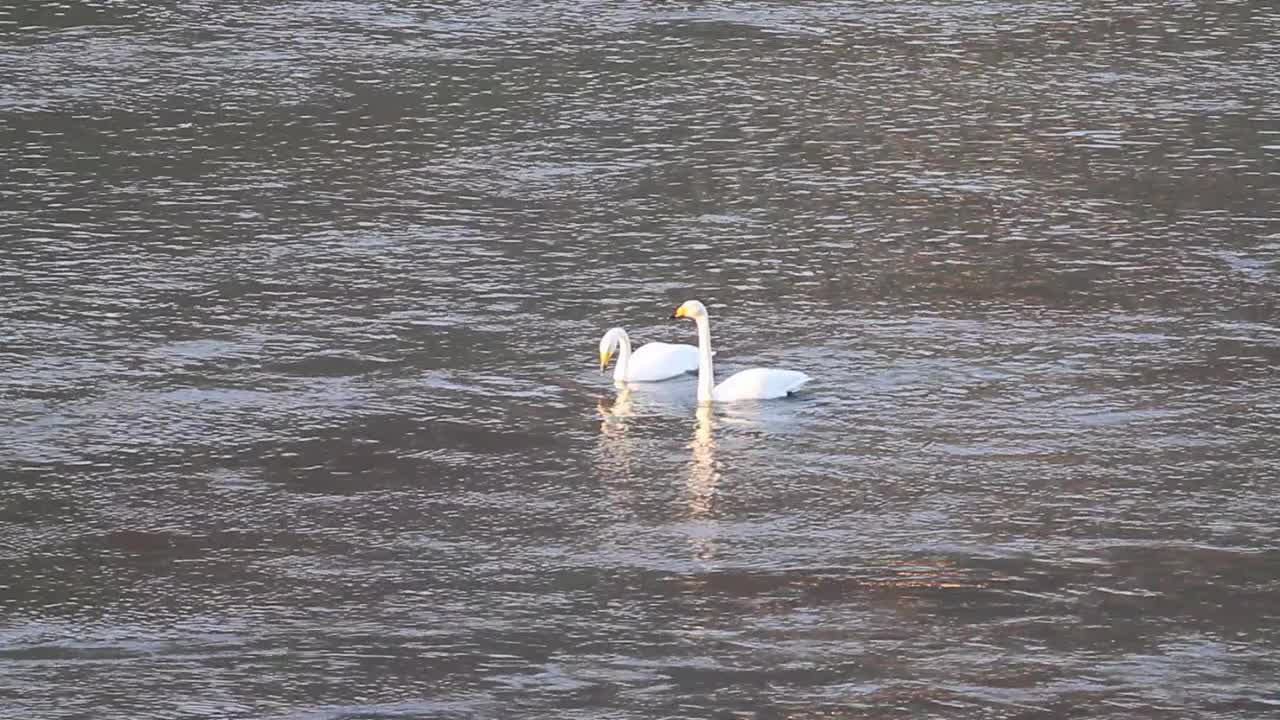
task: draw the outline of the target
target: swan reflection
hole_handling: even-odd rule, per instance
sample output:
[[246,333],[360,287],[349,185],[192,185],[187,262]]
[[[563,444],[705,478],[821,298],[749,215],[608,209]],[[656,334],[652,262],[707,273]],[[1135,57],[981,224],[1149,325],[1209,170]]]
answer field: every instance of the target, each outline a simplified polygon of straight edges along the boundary
[[689,539],[692,545],[694,557],[701,561],[711,561],[716,557],[717,521],[710,515],[720,477],[719,465],[716,459],[711,408],[706,403],[697,409],[695,430],[690,448],[692,452],[688,478],[686,482],[686,498],[688,516],[691,521]]
[[692,459],[688,481],[686,486],[688,507],[692,518],[701,518],[710,512],[720,474],[715,456],[715,444],[712,432],[713,426],[710,404],[701,404],[697,410],[694,436],[690,447],[692,451]]
[[602,398],[597,402],[601,420],[599,442],[599,471],[607,491],[619,508],[629,507],[631,502],[632,454],[633,439],[628,436],[628,421],[634,413],[630,390],[624,384],[614,399]]
[[606,433],[613,431],[625,431],[626,427],[625,419],[634,416],[634,406],[631,388],[624,382],[615,382],[618,392],[611,402],[606,398],[601,398],[598,403],[598,408],[602,419],[601,432]]

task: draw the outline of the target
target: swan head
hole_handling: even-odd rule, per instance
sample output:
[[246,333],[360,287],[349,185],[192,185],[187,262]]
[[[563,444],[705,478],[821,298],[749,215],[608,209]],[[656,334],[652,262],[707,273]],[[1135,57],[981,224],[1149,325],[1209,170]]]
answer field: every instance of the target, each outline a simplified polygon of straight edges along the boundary
[[705,307],[701,302],[694,300],[690,300],[685,302],[674,311],[670,317],[673,319],[679,318],[698,319],[707,317],[707,311]]
[[605,372],[614,353],[626,336],[625,330],[620,327],[616,327],[607,331],[601,339],[599,345],[600,372]]

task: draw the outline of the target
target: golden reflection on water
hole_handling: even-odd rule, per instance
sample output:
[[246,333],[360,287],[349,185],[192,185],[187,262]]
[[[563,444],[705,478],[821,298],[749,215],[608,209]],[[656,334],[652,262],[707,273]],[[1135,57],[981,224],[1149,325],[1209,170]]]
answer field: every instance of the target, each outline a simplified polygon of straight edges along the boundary
[[715,444],[712,431],[713,425],[710,405],[702,404],[697,410],[694,436],[691,444],[692,456],[689,476],[686,487],[688,507],[692,518],[701,518],[710,512],[720,475],[715,455]]
[[[600,429],[600,471],[605,487],[610,495],[621,495],[613,498],[620,508],[628,507],[630,482],[632,476],[631,447],[632,440],[628,436],[628,420],[634,413],[630,389],[621,385],[618,394],[611,402],[605,398],[601,398],[598,403],[601,420]],[[623,482],[610,482],[615,478]]]
[[[686,510],[683,514],[689,522],[689,539],[694,548],[695,558],[708,561],[715,556],[715,519],[711,516],[721,476],[721,466],[716,456],[715,427],[711,406],[701,405],[696,411],[692,438],[687,447],[691,451],[687,477],[684,484],[683,500]],[[597,402],[600,420],[600,471],[608,491],[619,508],[629,507],[633,498],[629,482],[632,477],[632,456],[635,439],[629,435],[629,424],[636,414],[631,390],[623,384],[614,399],[602,398]]]
[[634,413],[634,408],[631,389],[626,384],[618,385],[618,392],[611,403],[604,398],[599,399],[598,407],[602,418],[601,433],[608,433],[617,431],[626,432],[625,419],[631,417]]
[[690,447],[692,452],[689,473],[686,483],[686,501],[690,520],[703,520],[689,537],[696,559],[706,561],[714,559],[716,552],[715,520],[707,517],[711,512],[720,476],[719,465],[716,459],[711,406],[703,404],[697,409],[694,435]]

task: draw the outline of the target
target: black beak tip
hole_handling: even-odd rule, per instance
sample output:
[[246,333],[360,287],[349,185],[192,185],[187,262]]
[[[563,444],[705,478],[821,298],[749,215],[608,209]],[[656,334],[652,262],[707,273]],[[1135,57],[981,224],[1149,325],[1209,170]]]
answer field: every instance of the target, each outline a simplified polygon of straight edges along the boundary
[[668,319],[679,319],[679,316],[674,313],[672,313],[669,317]]

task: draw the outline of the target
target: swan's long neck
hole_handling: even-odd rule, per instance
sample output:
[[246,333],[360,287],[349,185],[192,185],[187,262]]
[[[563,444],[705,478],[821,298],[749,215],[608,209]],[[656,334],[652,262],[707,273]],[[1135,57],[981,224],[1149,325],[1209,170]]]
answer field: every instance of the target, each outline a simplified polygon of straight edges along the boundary
[[698,340],[699,356],[697,398],[699,403],[709,403],[712,399],[712,392],[714,385],[714,376],[709,323],[708,318],[704,315],[695,319],[698,332]]
[[619,337],[619,352],[614,375],[615,381],[625,381],[628,376],[629,364],[631,358],[632,350],[628,335],[623,331]]

